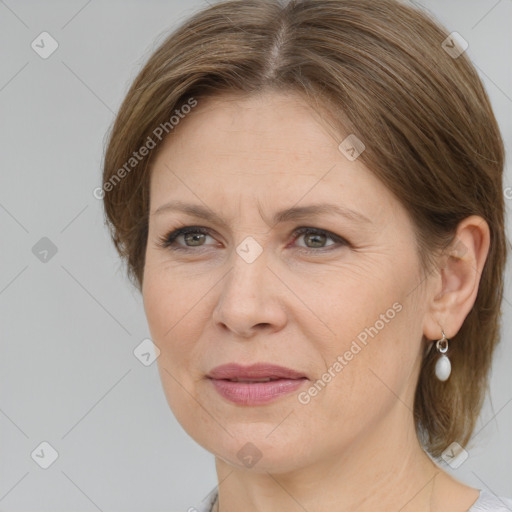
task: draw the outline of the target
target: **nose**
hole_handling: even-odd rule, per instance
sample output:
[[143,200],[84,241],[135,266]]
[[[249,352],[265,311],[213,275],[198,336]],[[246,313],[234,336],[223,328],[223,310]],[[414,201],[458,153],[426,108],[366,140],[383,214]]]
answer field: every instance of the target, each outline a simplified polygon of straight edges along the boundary
[[229,331],[240,337],[249,338],[265,330],[269,333],[278,331],[286,325],[285,296],[286,288],[267,264],[266,250],[254,261],[249,263],[237,254],[235,254],[233,266],[222,281],[219,297],[212,315],[212,321],[225,331]]

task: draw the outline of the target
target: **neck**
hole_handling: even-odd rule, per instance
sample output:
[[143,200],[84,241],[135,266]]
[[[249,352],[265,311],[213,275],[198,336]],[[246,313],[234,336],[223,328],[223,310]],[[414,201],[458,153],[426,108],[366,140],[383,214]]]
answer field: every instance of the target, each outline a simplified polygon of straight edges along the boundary
[[[341,448],[329,446],[327,451],[331,454],[306,466],[285,473],[269,470],[258,470],[258,463],[251,470],[232,465],[216,457],[216,467],[219,484],[218,512],[232,512],[240,510],[247,512],[265,511],[274,512],[285,510],[292,512],[302,512],[307,511],[324,512],[335,510],[339,512],[373,512],[377,510],[396,510],[402,512],[432,512],[431,504],[436,475],[441,471],[422,449],[416,435],[412,421],[404,422],[405,407],[401,403],[395,412],[376,429],[371,432],[360,433],[359,437]],[[402,430],[396,427],[403,424]]]

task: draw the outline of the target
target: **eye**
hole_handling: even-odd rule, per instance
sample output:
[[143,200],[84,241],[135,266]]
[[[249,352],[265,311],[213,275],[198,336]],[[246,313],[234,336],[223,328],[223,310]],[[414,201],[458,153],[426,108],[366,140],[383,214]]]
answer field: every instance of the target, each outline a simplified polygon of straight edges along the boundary
[[[158,246],[165,248],[171,248],[174,250],[186,250],[190,247],[202,247],[207,236],[209,236],[209,230],[205,228],[197,226],[187,226],[176,230],[169,233],[165,236],[159,239]],[[181,235],[186,245],[180,244],[176,244],[176,242]]]
[[[304,247],[307,249],[325,249],[326,247],[330,247],[334,245],[348,245],[347,241],[341,237],[331,232],[316,228],[304,227],[294,230],[295,241],[299,238],[303,237],[306,245],[303,246],[299,245],[299,247]],[[325,245],[325,243],[329,238],[333,243]]]
[[[159,238],[158,245],[163,248],[169,248],[173,250],[188,250],[194,247],[204,247],[206,238],[210,236],[210,230],[206,228],[198,226],[187,226],[174,230],[163,237]],[[334,246],[346,246],[350,244],[343,238],[335,234],[328,231],[316,228],[306,227],[300,227],[293,232],[294,241],[304,236],[305,245],[297,245],[307,252],[319,252],[319,250]],[[324,244],[330,239],[333,243],[326,245]],[[176,243],[181,239],[185,243]]]

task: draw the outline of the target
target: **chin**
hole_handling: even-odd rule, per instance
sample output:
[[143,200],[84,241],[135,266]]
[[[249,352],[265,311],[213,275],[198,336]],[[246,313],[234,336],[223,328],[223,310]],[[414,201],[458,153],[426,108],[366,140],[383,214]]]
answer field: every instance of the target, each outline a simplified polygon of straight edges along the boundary
[[279,422],[252,424],[235,424],[224,421],[223,425],[226,430],[221,427],[206,430],[203,423],[199,430],[197,421],[192,431],[187,430],[190,436],[205,449],[230,466],[258,473],[286,473],[297,469],[312,462],[314,455],[311,451],[314,447],[310,441],[292,436],[284,425],[278,426]]

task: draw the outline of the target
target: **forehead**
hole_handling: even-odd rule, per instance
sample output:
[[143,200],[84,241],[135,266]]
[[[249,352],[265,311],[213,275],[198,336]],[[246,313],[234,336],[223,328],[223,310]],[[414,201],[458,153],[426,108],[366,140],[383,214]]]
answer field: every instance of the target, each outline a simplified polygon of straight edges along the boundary
[[220,204],[225,208],[231,203],[239,204],[250,198],[257,198],[260,205],[277,205],[272,211],[300,201],[305,203],[319,199],[327,199],[355,209],[359,207],[367,217],[382,214],[383,209],[397,207],[389,191],[358,159],[351,161],[337,148],[343,137],[332,130],[328,119],[312,107],[297,93],[272,93],[251,96],[227,95],[201,100],[189,115],[185,116],[165,140],[153,164],[151,179],[151,203],[153,212],[166,201],[184,197],[209,204]]
[[328,118],[315,110],[297,93],[284,93],[268,92],[255,95],[226,94],[219,96],[198,100],[198,105],[186,116],[180,122],[164,142],[163,152],[174,147],[201,149],[198,153],[186,155],[188,160],[194,159],[203,160],[208,155],[215,155],[221,162],[235,155],[245,154],[247,158],[246,167],[270,154],[286,154],[288,158],[296,154],[296,158],[308,156],[318,159],[318,152],[326,151],[336,145],[336,136],[326,133]]
[[[258,159],[260,153],[285,153],[300,156],[306,155],[314,151],[313,157],[318,158],[318,151],[326,151],[337,146],[339,134],[329,133],[329,119],[327,113],[314,108],[306,102],[302,96],[294,92],[267,92],[252,95],[226,94],[197,100],[197,106],[181,119],[164,141],[161,154],[178,147],[208,149],[208,154],[215,154],[221,157],[228,151],[227,157],[233,154],[249,153],[251,157],[247,164]],[[186,155],[189,160],[195,157],[199,159],[205,158],[204,152]]]

